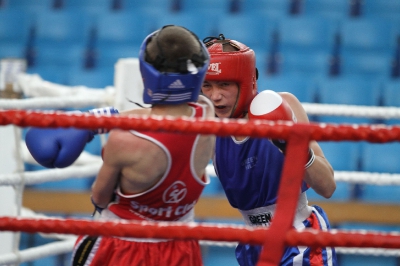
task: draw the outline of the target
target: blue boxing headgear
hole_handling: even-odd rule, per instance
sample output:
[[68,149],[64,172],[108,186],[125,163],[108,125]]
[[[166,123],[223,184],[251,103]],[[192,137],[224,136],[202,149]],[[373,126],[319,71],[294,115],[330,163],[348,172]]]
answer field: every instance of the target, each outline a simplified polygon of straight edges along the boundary
[[[165,55],[158,42],[159,54],[154,60],[150,60],[147,54],[147,45],[151,40],[155,36],[168,26],[166,26],[161,29],[154,32],[147,36],[140,47],[139,57],[140,69],[144,85],[143,98],[143,102],[147,104],[178,104],[188,102],[193,102],[197,101],[210,60],[208,51],[202,42],[198,39],[196,35],[190,31],[199,42],[201,48],[199,52],[193,54],[191,58],[187,57],[177,58],[175,62],[167,62]],[[174,72],[160,71],[160,69],[174,69]]]

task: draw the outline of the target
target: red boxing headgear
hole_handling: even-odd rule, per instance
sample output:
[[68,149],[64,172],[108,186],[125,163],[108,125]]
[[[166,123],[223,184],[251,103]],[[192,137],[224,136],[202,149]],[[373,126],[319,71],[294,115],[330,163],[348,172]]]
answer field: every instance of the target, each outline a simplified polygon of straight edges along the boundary
[[[251,102],[257,93],[257,85],[256,81],[257,77],[256,62],[254,51],[245,45],[234,40],[224,39],[212,39],[205,43],[210,55],[210,63],[206,75],[205,80],[214,81],[229,81],[236,82],[239,87],[239,93],[235,108],[232,112],[231,117],[236,118],[244,117],[247,112]],[[234,48],[229,51],[223,47],[230,46]],[[220,37],[224,38],[222,34]]]

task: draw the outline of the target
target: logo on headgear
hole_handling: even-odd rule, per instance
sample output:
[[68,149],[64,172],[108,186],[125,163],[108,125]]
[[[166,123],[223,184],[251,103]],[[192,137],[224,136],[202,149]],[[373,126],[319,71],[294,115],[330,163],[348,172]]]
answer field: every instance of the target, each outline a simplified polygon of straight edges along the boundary
[[168,86],[169,89],[184,89],[185,87],[181,80],[179,79],[177,79]]
[[207,74],[210,75],[218,75],[223,71],[218,67],[220,66],[221,62],[217,62],[219,63],[211,63],[209,64]]
[[181,201],[185,197],[187,193],[187,189],[185,183],[184,183],[181,181],[176,181],[167,189],[165,191],[163,195],[163,201],[166,203],[177,203]]

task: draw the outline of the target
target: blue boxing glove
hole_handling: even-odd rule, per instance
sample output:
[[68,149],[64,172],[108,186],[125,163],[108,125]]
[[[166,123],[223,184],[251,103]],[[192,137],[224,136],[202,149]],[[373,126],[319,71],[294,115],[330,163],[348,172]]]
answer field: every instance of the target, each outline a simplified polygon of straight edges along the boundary
[[[80,156],[86,145],[86,143],[91,141],[96,134],[107,133],[107,130],[103,129],[92,130],[71,128],[58,128],[54,129],[34,128],[30,128],[27,132],[25,140],[28,149],[35,160],[41,165],[48,168],[62,168],[70,166]],[[118,114],[118,110],[112,107],[108,107],[104,108],[101,108],[88,111],[93,114],[109,115]]]

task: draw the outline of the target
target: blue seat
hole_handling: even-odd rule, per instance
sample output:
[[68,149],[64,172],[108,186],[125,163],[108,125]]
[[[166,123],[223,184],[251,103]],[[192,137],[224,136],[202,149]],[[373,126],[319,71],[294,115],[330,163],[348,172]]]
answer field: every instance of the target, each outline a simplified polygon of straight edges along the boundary
[[[395,142],[393,143],[385,143],[381,144],[369,143],[363,143],[362,150],[362,170],[366,172],[375,173],[400,174],[399,153],[400,155],[400,143]],[[365,184],[363,188],[360,199],[364,201],[372,202],[399,203],[400,199],[400,185],[385,185]]]
[[340,27],[340,31],[342,38],[342,51],[348,51],[349,53],[380,52],[384,53],[387,52],[392,52],[396,44],[394,24],[390,20],[377,17],[373,18],[356,18],[343,20]]
[[335,171],[359,171],[359,165],[361,157],[361,143],[357,142],[344,141],[336,142],[331,141],[329,142],[323,141],[325,142],[319,142],[319,144],[324,153],[325,157],[330,163]]
[[352,185],[348,182],[344,182],[340,181],[336,183],[336,189],[331,198],[327,199],[322,196],[318,194],[311,188],[307,190],[307,196],[308,200],[313,201],[347,201],[351,200],[352,189]]
[[90,23],[84,13],[82,12],[67,10],[52,12],[42,12],[38,15],[36,23],[36,46],[49,46],[53,45],[64,46],[68,46],[72,44],[84,44],[88,36],[90,27]]
[[385,203],[398,204],[400,201],[400,186],[398,185],[383,185],[365,184],[362,188],[362,192],[360,198],[360,200],[368,202],[381,203]]
[[102,47],[98,49],[97,56],[98,61],[97,64],[98,67],[107,67],[114,66],[117,61],[122,58],[133,58],[131,57],[137,58],[139,55],[140,45],[127,45],[121,44],[123,45],[117,45],[110,47],[102,46]]
[[155,29],[155,25],[152,25],[152,21],[146,14],[139,11],[134,13],[126,11],[122,12],[103,14],[96,23],[97,29],[97,46],[105,48],[120,45],[130,45],[141,44],[144,38]]
[[[335,171],[359,171],[360,149],[361,145],[357,142],[344,141],[338,142],[332,142],[320,141],[319,144],[323,152],[325,157],[329,162]],[[337,186],[335,192],[329,200],[340,201],[348,201],[352,199],[353,184],[347,182],[341,181],[337,182]],[[307,197],[311,200],[327,200],[319,195],[314,191],[310,189],[307,193]]]
[[173,0],[157,0],[137,1],[125,0],[123,1],[122,2],[122,10],[129,10],[137,12],[137,11],[142,12],[152,12],[161,15],[163,15],[174,12],[173,7]]
[[289,14],[289,4],[290,2],[286,0],[247,0],[241,2],[242,6],[242,8],[241,12],[243,13],[247,13],[251,15],[255,15],[254,14],[258,15],[262,14],[266,16],[275,17],[281,17],[286,15]]
[[[323,104],[338,104],[349,105],[372,106],[378,105],[380,94],[379,80],[368,79],[364,77],[347,75],[349,76],[333,77],[321,77],[317,83],[317,91],[319,102]],[[373,120],[369,118],[359,117],[331,116],[320,116],[318,121],[329,123],[348,123],[353,124],[372,123]]]
[[70,86],[76,86],[80,85],[85,86],[89,88],[95,88],[102,89],[108,86],[114,86],[114,65],[111,66],[99,67],[92,69],[87,69],[79,68],[73,69],[68,73],[70,74],[68,80]]
[[353,51],[349,51],[345,50],[341,55],[342,65],[341,63],[342,74],[349,75],[359,75],[364,76],[368,78],[373,77],[379,78],[380,77],[385,78],[390,76],[391,70],[392,56],[391,51],[383,52],[375,52],[354,53]]
[[[219,16],[223,16],[229,14],[230,0],[221,0],[217,1],[211,0],[200,0],[196,1],[188,0],[182,0],[182,7],[181,12],[188,13],[197,16],[199,13],[204,14],[219,14]],[[206,20],[206,17],[204,17],[204,20]],[[211,17],[215,18],[214,16]]]
[[[390,107],[395,107],[399,108],[400,106],[400,80],[396,79],[387,79],[383,82],[382,97],[383,106]],[[385,120],[385,123],[389,125],[400,125],[400,118],[395,119],[393,118],[394,119],[389,119]]]
[[227,39],[233,39],[238,41],[244,43],[251,48],[264,48],[266,51],[269,47],[272,33],[276,27],[277,21],[276,19],[260,16],[255,16],[249,13],[244,14],[231,14],[225,16],[217,22],[217,27],[218,33],[223,33]]
[[63,46],[57,45],[42,45],[36,48],[36,61],[37,65],[42,66],[52,66],[56,68],[61,67],[74,67],[83,66],[84,62],[85,52],[85,45],[81,44],[71,44]]
[[364,0],[363,11],[363,16],[370,17],[379,17],[394,18],[398,18],[400,14],[400,2],[397,0],[386,0],[382,1],[376,0]]
[[12,8],[25,8],[29,9],[33,8],[35,9],[50,10],[54,7],[55,7],[56,0],[37,0],[33,1],[29,0],[10,0],[12,1],[7,1],[7,5]]
[[384,106],[387,106],[400,107],[400,80],[398,79],[388,79],[384,81],[383,86],[383,102]]
[[25,56],[25,44],[21,43],[6,42],[4,43],[0,42],[0,59],[7,58],[24,58]]
[[209,36],[218,36],[217,25],[218,18],[215,20],[208,20],[204,19],[201,15],[194,16],[188,13],[179,13],[177,14],[167,13],[157,19],[155,24],[156,28],[160,28],[166,25],[176,25],[185,27],[195,33],[198,37],[201,40]]
[[92,14],[106,12],[111,12],[112,8],[112,1],[114,0],[64,0],[64,9],[71,10],[80,11],[84,11]]
[[282,51],[290,50],[295,51],[301,50],[302,51],[324,51],[329,52],[333,43],[334,35],[337,30],[337,25],[331,20],[316,16],[294,16],[280,20],[278,26],[280,41],[280,46]]
[[369,143],[364,143],[362,147],[362,167],[363,171],[371,172],[388,173],[400,173],[399,155],[400,153],[400,143],[396,142],[391,143],[385,143],[381,144]]
[[41,65],[36,65],[27,69],[27,73],[30,74],[37,74],[44,80],[55,83],[59,84],[68,85],[69,81],[69,72],[70,68],[65,66],[46,64],[48,65],[39,66]]
[[258,82],[258,91],[268,90],[272,90],[278,92],[289,92],[293,94],[302,102],[312,102],[314,94],[313,88],[313,82],[305,76],[299,75],[289,75],[281,74],[283,75],[269,76],[264,76],[259,78]]
[[324,17],[329,18],[342,19],[349,16],[349,0],[314,0],[312,1],[305,1],[305,5],[304,10],[305,15],[311,15],[311,16],[315,15]]
[[301,75],[312,76],[322,76],[327,74],[329,70],[329,64],[331,56],[329,52],[323,50],[317,51],[313,51],[303,50],[299,49],[298,51],[292,50],[284,50],[281,52],[282,60],[282,72],[287,73],[296,73]]
[[25,44],[28,38],[31,25],[33,19],[32,15],[24,10],[16,8],[10,9],[12,8],[6,8],[4,9],[0,9],[0,43],[3,44],[7,43],[20,44]]

